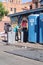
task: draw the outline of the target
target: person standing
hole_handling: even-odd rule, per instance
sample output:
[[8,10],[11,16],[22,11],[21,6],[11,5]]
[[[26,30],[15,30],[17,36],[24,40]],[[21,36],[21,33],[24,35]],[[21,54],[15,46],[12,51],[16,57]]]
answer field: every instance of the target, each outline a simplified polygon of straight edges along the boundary
[[16,26],[15,26],[13,31],[15,32],[15,40],[18,41],[19,39],[18,35],[18,31],[19,27],[17,23]]

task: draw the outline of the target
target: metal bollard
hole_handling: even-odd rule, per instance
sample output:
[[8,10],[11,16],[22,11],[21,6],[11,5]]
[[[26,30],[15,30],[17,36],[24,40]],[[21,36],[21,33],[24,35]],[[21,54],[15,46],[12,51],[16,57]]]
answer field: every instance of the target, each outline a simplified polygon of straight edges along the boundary
[[13,44],[17,41],[15,41],[15,36],[16,32],[12,32],[12,42]]
[[12,44],[12,32],[8,32],[8,44]]

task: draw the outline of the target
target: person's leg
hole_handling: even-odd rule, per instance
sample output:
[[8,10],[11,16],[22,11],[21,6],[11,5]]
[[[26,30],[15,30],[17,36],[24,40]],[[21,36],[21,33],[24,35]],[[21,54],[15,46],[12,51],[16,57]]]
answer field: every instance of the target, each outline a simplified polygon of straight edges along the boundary
[[17,42],[19,40],[18,33],[17,31]]
[[15,33],[15,42],[16,40],[16,31]]
[[17,31],[15,37],[16,41],[18,41],[18,34]]

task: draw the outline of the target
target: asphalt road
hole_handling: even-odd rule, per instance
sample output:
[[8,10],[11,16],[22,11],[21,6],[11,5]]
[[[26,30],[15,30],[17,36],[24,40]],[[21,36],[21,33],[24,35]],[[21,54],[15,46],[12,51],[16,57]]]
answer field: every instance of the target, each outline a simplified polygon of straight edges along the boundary
[[3,44],[0,43],[0,65],[43,65],[43,62],[38,61],[26,58],[15,55],[4,52],[5,51],[11,51],[19,49],[21,49],[14,46],[7,46]]
[[4,51],[7,53],[19,56],[31,59],[38,61],[43,62],[43,50],[42,49],[30,48],[20,48],[22,49],[18,49],[11,51]]

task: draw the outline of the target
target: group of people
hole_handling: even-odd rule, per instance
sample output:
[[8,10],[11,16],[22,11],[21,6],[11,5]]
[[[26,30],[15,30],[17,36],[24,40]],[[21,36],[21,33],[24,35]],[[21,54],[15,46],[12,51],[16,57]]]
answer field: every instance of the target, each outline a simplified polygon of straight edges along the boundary
[[[26,20],[22,20],[22,21],[19,25],[18,22],[15,22],[13,26],[9,25],[11,24],[5,23],[5,24],[4,28],[5,32],[6,33],[11,31],[12,29],[14,33],[15,31],[15,39],[16,41],[21,40],[21,34],[22,36],[21,31],[23,32],[25,37],[23,38],[25,38],[27,34],[26,29],[27,31],[27,25],[28,27],[27,22]],[[25,36],[25,34],[26,34],[26,35]]]
[[27,21],[23,20],[21,24],[19,26],[17,22],[16,22],[13,30],[15,33],[15,39],[16,41],[21,40],[21,31],[23,31],[27,30]]
[[19,25],[18,22],[16,22],[12,25],[8,24],[10,23],[5,23],[4,29],[6,34],[9,34],[7,33],[12,31],[15,32],[15,39],[16,41],[21,40],[22,36],[21,38],[22,34],[21,32],[23,32],[23,36],[24,34],[23,39],[25,38],[25,41],[27,39],[26,35],[27,37],[27,25],[28,27],[27,22],[26,20],[22,20],[22,21]]

